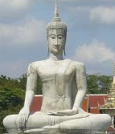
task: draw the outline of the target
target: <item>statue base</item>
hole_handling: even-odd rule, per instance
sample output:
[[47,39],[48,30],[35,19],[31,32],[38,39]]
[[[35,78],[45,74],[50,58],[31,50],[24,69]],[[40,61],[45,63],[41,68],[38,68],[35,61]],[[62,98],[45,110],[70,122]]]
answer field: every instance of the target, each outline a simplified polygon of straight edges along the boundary
[[[82,132],[70,133],[73,134],[115,134],[115,132],[104,132],[100,131],[102,132]],[[56,134],[54,133],[41,133],[35,132],[37,133],[28,133],[31,134]],[[69,133],[55,133],[58,134],[71,134]],[[2,133],[5,134],[15,134],[13,133]],[[26,134],[22,132],[20,133],[18,134]]]
[[[74,134],[115,134],[115,132],[85,132],[81,133],[83,132],[80,132],[76,133],[71,133]],[[2,133],[5,134],[15,134],[13,133]],[[41,133],[28,133],[31,134],[39,134]],[[58,134],[63,134],[61,133],[55,133]],[[65,134],[70,134],[68,133],[62,133]],[[19,133],[22,134],[26,134],[24,133]],[[41,134],[46,134],[47,133],[43,133]],[[49,134],[48,132],[47,134]],[[50,134],[51,134],[51,133],[50,132]]]

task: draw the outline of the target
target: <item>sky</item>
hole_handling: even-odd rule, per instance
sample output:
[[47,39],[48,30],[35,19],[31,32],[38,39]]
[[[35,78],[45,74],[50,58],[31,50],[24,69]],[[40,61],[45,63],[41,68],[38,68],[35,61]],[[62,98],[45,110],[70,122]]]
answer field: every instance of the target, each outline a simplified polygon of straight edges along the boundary
[[[80,62],[84,62],[86,66],[86,70],[87,74],[113,75],[113,71],[115,48],[115,0],[58,0],[58,3],[60,12],[60,16],[63,22],[67,23],[68,29],[66,48],[66,54],[65,58],[68,58]],[[51,21],[54,14],[55,0],[0,0],[0,75],[5,75],[9,77],[16,78],[20,77],[27,72],[28,65],[32,62],[40,60],[48,59],[47,45],[46,34],[46,27],[47,23]]]

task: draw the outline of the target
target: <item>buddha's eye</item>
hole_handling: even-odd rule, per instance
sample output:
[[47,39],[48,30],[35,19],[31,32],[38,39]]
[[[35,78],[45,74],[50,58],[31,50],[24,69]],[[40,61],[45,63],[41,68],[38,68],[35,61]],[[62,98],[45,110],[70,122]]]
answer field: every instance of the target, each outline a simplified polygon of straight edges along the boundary
[[58,39],[62,39],[63,37],[62,36],[58,36]]
[[51,39],[55,39],[55,36],[50,36]]
[[52,37],[50,38],[55,39],[55,37]]

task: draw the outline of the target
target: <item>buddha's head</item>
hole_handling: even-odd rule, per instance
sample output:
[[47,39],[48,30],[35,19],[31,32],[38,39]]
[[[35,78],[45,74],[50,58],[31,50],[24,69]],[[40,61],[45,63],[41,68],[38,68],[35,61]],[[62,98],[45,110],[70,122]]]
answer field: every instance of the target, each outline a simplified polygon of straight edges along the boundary
[[65,55],[65,47],[67,32],[67,28],[66,24],[64,24],[61,20],[59,16],[59,12],[57,4],[56,3],[54,16],[53,20],[49,23],[48,22],[47,29],[47,36],[48,48],[49,52],[55,54],[55,55],[62,54],[64,53]]

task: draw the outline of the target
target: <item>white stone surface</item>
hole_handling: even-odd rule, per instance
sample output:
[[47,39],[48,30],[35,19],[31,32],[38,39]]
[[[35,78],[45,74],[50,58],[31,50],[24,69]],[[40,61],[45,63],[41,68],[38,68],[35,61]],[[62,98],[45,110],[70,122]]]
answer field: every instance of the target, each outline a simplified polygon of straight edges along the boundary
[[[94,115],[94,114],[87,113],[81,109],[82,103],[87,91],[86,75],[85,66],[84,64],[79,62],[73,61],[69,59],[63,59],[63,55],[65,48],[66,37],[66,33],[65,24],[61,23],[62,28],[57,28],[58,23],[53,24],[53,29],[51,28],[52,24],[51,21],[50,29],[48,29],[47,34],[49,53],[50,54],[48,59],[41,61],[37,61],[30,64],[28,68],[27,77],[27,81],[25,101],[24,106],[21,110],[18,115],[10,115],[4,118],[3,123],[9,133],[15,134],[21,132],[34,134],[35,133],[72,133],[78,133],[85,132],[90,133],[93,131],[105,131],[111,124],[111,116],[104,114],[103,115],[99,114]],[[34,113],[30,115],[30,108],[35,92],[37,84],[37,79],[38,75],[42,81],[43,101],[41,111]],[[56,16],[57,18],[60,16]],[[53,21],[59,20],[57,19]],[[64,29],[63,27],[64,24]]]

